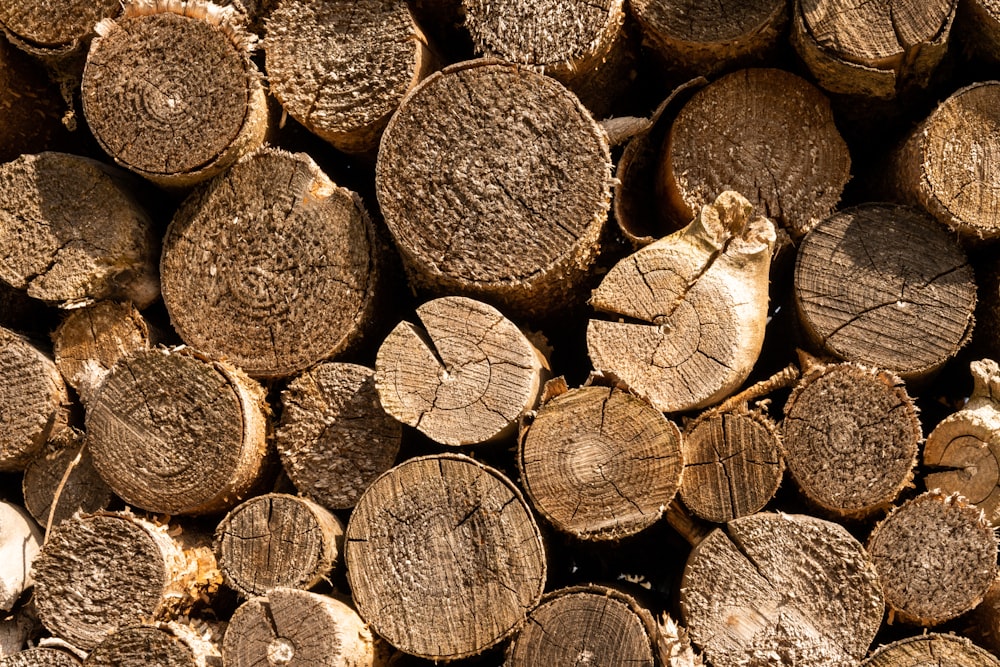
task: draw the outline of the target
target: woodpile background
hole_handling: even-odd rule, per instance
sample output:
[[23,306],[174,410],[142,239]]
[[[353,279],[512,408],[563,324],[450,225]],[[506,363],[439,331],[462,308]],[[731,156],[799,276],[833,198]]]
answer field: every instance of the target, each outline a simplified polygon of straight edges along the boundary
[[597,0],[234,0],[218,6],[197,0],[0,0],[0,665],[354,666],[465,665],[870,665],[1000,666],[1000,585],[996,528],[1000,516],[1000,132],[1000,6],[992,0]]

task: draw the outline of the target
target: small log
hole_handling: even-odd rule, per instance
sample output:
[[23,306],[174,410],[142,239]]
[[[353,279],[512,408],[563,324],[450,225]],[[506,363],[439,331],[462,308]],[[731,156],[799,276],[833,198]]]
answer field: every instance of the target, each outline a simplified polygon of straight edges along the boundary
[[130,184],[118,170],[93,160],[73,155],[51,152],[24,156],[0,166],[0,243],[6,250],[0,260],[0,278],[31,296],[53,304],[75,306],[106,298],[117,298],[134,301],[140,308],[150,305],[159,295],[156,261],[158,244],[152,222],[129,189]]
[[268,17],[265,45],[269,88],[288,113],[312,132],[341,150],[349,152],[367,152],[376,149],[383,130],[405,95],[434,69],[435,60],[428,48],[426,38],[412,16],[408,3],[401,0],[324,0],[317,2],[282,0]]
[[814,86],[793,74],[779,69],[749,69],[727,74],[696,93],[679,112],[667,136],[660,165],[660,189],[674,219],[690,220],[703,205],[710,203],[725,190],[734,190],[749,198],[760,215],[767,216],[797,240],[833,211],[850,176],[851,161],[847,146],[838,132],[828,99]]
[[867,546],[893,617],[907,623],[934,626],[956,617],[972,609],[981,602],[997,575],[997,536],[978,508],[957,497],[929,491],[897,507],[871,532]]
[[443,297],[418,306],[416,313],[424,329],[403,321],[391,331],[377,352],[375,384],[381,404],[386,412],[405,424],[414,427],[441,444],[456,446],[498,440],[513,434],[521,416],[537,404],[548,367],[545,357],[512,322],[492,306],[464,297]]
[[267,126],[266,100],[260,74],[248,56],[246,34],[238,27],[233,10],[197,0],[180,3],[152,1],[128,4],[118,21],[101,20],[87,57],[81,88],[84,116],[98,143],[119,164],[164,187],[186,187],[221,172],[243,154],[262,144]]
[[399,453],[402,439],[402,425],[382,409],[375,386],[375,371],[367,367],[344,363],[324,363],[301,375],[291,382],[281,396],[281,420],[276,432],[275,443],[285,471],[299,492],[331,509],[350,509],[370,483],[393,465]]
[[93,513],[107,508],[112,500],[112,492],[94,467],[92,457],[84,442],[84,433],[71,429],[52,441],[49,448],[31,461],[25,469],[22,484],[25,507],[41,526],[56,525],[79,511],[86,513]]
[[337,565],[342,550],[343,526],[339,519],[324,508],[309,500],[285,494],[271,493],[247,500],[229,512],[218,525],[215,535],[215,552],[225,583],[245,598],[263,595],[275,587],[309,589],[328,576]]
[[808,516],[762,513],[733,520],[724,531],[718,528],[693,549],[685,567],[680,592],[681,612],[695,645],[701,647],[708,662],[716,667],[753,664],[830,665],[857,664],[865,655],[882,621],[884,603],[875,571],[861,544],[839,525]]
[[861,663],[861,667],[924,667],[930,665],[945,667],[1000,667],[1000,660],[995,656],[975,645],[968,639],[949,634],[929,633],[919,636],[907,638],[878,648],[865,660]]
[[682,455],[680,430],[647,402],[623,391],[604,387],[592,386],[567,391],[544,404],[521,437],[518,455],[518,465],[524,490],[535,509],[559,530],[584,540],[619,540],[642,531],[657,521],[678,490],[684,466]]
[[[52,140],[61,135],[61,102],[56,89],[41,66],[12,46],[4,35],[0,33],[0,112],[5,120],[0,127],[0,162],[7,162],[25,153],[34,153],[48,149]],[[0,13],[5,7],[14,3],[3,3],[0,7]]]
[[975,276],[963,250],[944,227],[917,209],[891,204],[864,204],[842,210],[819,224],[800,244],[794,275],[794,299],[800,322],[813,345],[841,359],[888,370],[907,380],[923,379],[937,370],[963,346],[971,334],[976,296]]
[[879,0],[875,2],[860,0],[795,0],[791,36],[792,44],[821,86],[831,92],[887,99],[909,89],[925,87],[946,52],[958,0]]
[[196,533],[150,522],[126,511],[117,513],[79,514],[55,527],[35,562],[35,601],[40,619],[51,632],[77,646],[89,650],[96,646],[109,634],[121,628],[153,620],[166,620],[185,613],[217,589],[222,579],[208,541]]
[[448,660],[474,655],[503,640],[524,621],[526,611],[538,603],[545,583],[546,565],[541,534],[517,487],[500,473],[463,456],[446,454],[411,459],[388,471],[371,485],[354,508],[345,534],[347,576],[360,615],[390,644],[408,653],[435,660]]
[[275,588],[263,597],[256,597],[242,604],[233,615],[224,637],[222,651],[226,667],[376,667],[382,663],[380,644],[353,608],[333,598],[297,589]]
[[839,364],[806,366],[804,374],[785,404],[782,437],[784,457],[792,478],[808,500],[839,518],[859,519],[888,508],[903,490],[911,485],[922,431],[915,406],[898,375],[843,362]]
[[220,649],[211,632],[204,636],[204,629],[197,629],[187,624],[169,622],[126,627],[107,635],[90,653],[83,663],[84,667],[144,667],[148,665],[159,667],[222,667],[223,661]]
[[0,667],[79,667],[83,664],[81,660],[69,652],[57,648],[35,647],[4,657],[0,658]]
[[598,241],[609,211],[612,180],[610,151],[605,133],[576,98],[555,80],[519,66],[479,61],[455,64],[428,77],[406,98],[384,132],[376,167],[376,191],[380,206],[414,286],[438,293],[462,294],[495,302],[516,315],[546,316],[566,308],[580,297],[576,289],[596,256]]
[[0,611],[9,612],[14,606],[24,591],[33,586],[32,565],[42,547],[43,533],[29,514],[19,506],[5,501],[0,501]]
[[249,494],[263,473],[268,454],[266,405],[263,388],[236,368],[220,362],[207,362],[187,352],[157,349],[137,352],[119,361],[110,372],[101,389],[87,407],[86,419],[87,445],[92,454],[95,467],[114,492],[128,504],[148,511],[169,514],[203,514],[231,508]]
[[748,377],[763,344],[768,302],[768,275],[775,234],[771,221],[752,215],[752,204],[734,192],[725,192],[711,205],[703,207],[699,216],[685,228],[630,255],[613,267],[594,291],[589,304],[610,319],[590,319],[587,329],[587,348],[595,369],[615,377],[662,412],[676,412],[708,406],[731,394]]

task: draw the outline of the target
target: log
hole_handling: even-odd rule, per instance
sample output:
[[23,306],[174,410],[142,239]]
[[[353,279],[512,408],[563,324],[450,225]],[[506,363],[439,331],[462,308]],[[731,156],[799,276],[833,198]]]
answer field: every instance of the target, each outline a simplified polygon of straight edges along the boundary
[[382,409],[376,388],[374,369],[347,363],[323,363],[295,378],[281,394],[281,420],[275,433],[275,443],[285,471],[299,492],[330,509],[350,509],[370,483],[394,464],[400,449],[402,438],[402,425]]
[[119,171],[94,160],[64,153],[47,152],[35,155],[24,155],[0,167],[0,245],[7,249],[0,261],[0,279],[36,298],[54,304],[72,308],[105,298],[132,300],[140,308],[148,306],[160,295],[155,264],[159,245],[151,220],[134,195],[132,186]]
[[67,0],[57,3],[50,3],[43,0],[3,0],[0,4],[0,27],[15,45],[33,55],[50,62],[57,62],[84,53],[94,35],[94,27],[100,20],[112,18],[121,12],[122,4],[117,0]]
[[54,140],[61,137],[61,102],[56,89],[41,66],[15,48],[4,35],[0,34],[0,112],[5,120],[0,129],[0,162],[8,162],[22,154],[39,152],[48,149]]
[[164,302],[176,331],[186,343],[215,359],[226,360],[255,377],[272,378],[289,376],[343,351],[358,340],[373,313],[380,282],[379,242],[359,196],[333,183],[307,155],[266,148],[252,153],[184,201],[167,230],[161,263]]
[[546,579],[546,565],[541,534],[517,487],[498,472],[464,456],[445,454],[411,459],[391,469],[372,484],[358,502],[350,518],[345,535],[347,576],[359,614],[380,635],[399,650],[433,660],[449,660],[475,655],[506,638],[524,621],[526,612],[539,602]]
[[624,391],[597,386],[568,390],[543,404],[519,440],[518,463],[523,488],[533,507],[556,528],[579,539],[599,541],[616,541],[640,532],[659,520],[665,507],[672,501],[680,485],[684,468],[680,429],[648,403]]
[[77,512],[92,513],[107,509],[113,499],[111,490],[98,473],[93,464],[93,459],[85,443],[85,434],[75,429],[69,429],[66,433],[55,438],[43,452],[32,460],[25,468],[22,483],[25,508],[41,526],[46,527],[60,523]]
[[796,75],[777,69],[747,69],[725,75],[699,91],[680,110],[667,135],[660,164],[659,186],[663,199],[675,219],[690,220],[703,205],[713,202],[724,190],[735,190],[750,199],[759,214],[772,220],[797,240],[833,211],[850,176],[851,161],[848,149],[837,129],[829,102],[822,92]]
[[433,71],[435,62],[423,33],[403,0],[321,1],[284,0],[278,4],[268,19],[265,46],[269,87],[288,114],[304,125],[307,129],[341,150],[354,153],[375,151],[384,128],[406,94]]
[[904,489],[911,486],[922,431],[916,408],[902,380],[892,373],[847,363],[825,365],[815,363],[804,367],[802,377],[785,403],[782,436],[784,457],[791,476],[802,493],[811,503],[839,518],[861,519],[888,508]]
[[325,579],[339,564],[344,528],[339,519],[321,506],[309,500],[285,494],[271,493],[247,500],[229,512],[218,525],[215,534],[215,552],[225,583],[245,598],[260,596],[277,587],[308,589]]
[[53,528],[34,565],[35,601],[40,619],[53,634],[83,649],[93,649],[109,634],[122,628],[152,620],[167,620],[186,613],[217,589],[222,579],[208,541],[193,531],[181,531],[179,527],[157,524],[127,512],[79,514]]
[[258,71],[248,56],[246,35],[238,26],[234,11],[197,0],[181,3],[152,1],[128,4],[118,21],[101,20],[87,57],[81,88],[84,118],[100,145],[117,163],[159,185],[177,188],[187,187],[221,172],[241,155],[263,144],[267,123],[266,99]]
[[916,0],[867,2],[860,0],[845,2],[830,0],[796,0],[794,4],[791,41],[799,55],[822,87],[832,92],[884,99],[890,99],[907,90],[926,87],[934,71],[945,55],[958,0]]
[[995,64],[1000,62],[1000,6],[993,0],[968,0],[958,4],[954,27],[954,35],[960,39],[969,56],[977,60]]
[[99,474],[125,503],[153,512],[169,514],[204,514],[229,509],[249,495],[264,472],[269,450],[266,440],[267,410],[263,388],[233,366],[219,362],[208,362],[187,351],[158,349],[134,353],[115,364],[96,397],[87,406],[86,418],[87,444]]
[[41,625],[32,612],[30,604],[25,604],[12,613],[3,615],[0,619],[0,666],[5,665],[4,661],[14,654],[26,652],[28,639],[37,635],[41,629]]
[[927,665],[936,665],[942,667],[1000,667],[1000,661],[993,655],[964,638],[948,634],[929,633],[919,636],[906,638],[878,648],[865,660],[861,663],[861,667],[921,667]]
[[768,300],[768,275],[775,234],[771,221],[752,215],[752,204],[734,192],[725,192],[713,204],[703,207],[699,216],[685,228],[624,258],[607,273],[589,302],[602,318],[591,318],[587,327],[587,351],[596,370],[609,374],[664,413],[703,408],[725,398],[744,382],[756,361],[763,342]]
[[800,244],[794,275],[794,298],[797,314],[808,339],[817,348],[840,359],[888,370],[909,381],[928,377],[959,351],[971,334],[977,292],[973,272],[964,251],[944,227],[919,210],[892,204],[864,204],[841,210],[818,225]]
[[864,657],[882,621],[884,603],[876,573],[861,544],[840,525],[808,516],[762,513],[733,520],[724,529],[716,529],[694,548],[685,566],[680,591],[681,612],[694,644],[702,649],[708,662],[716,667],[753,664],[820,665],[856,664]]
[[83,664],[81,660],[69,652],[54,648],[35,647],[7,656],[0,658],[0,667],[79,667]]
[[423,328],[405,321],[393,328],[377,352],[375,385],[383,409],[402,423],[414,427],[438,443],[455,446],[499,440],[513,434],[522,415],[537,404],[548,369],[548,361],[519,328],[492,306],[464,297],[451,296],[433,300],[418,307],[416,313]]
[[996,655],[1000,653],[1000,578],[994,580],[981,602],[968,616],[973,628],[969,633],[978,642]]
[[940,624],[971,610],[981,602],[997,575],[997,537],[979,509],[956,496],[948,496],[935,492],[927,492],[895,508],[870,534],[867,545],[890,609],[890,618],[928,627]]
[[460,294],[492,302],[515,315],[550,316],[579,300],[578,287],[594,259],[609,209],[612,180],[610,154],[605,133],[576,98],[554,79],[514,65],[474,61],[455,64],[426,78],[404,101],[385,130],[376,165],[376,192],[381,209],[413,285],[436,294]]
[[122,628],[107,635],[90,653],[83,663],[84,667],[143,667],[150,664],[159,667],[221,667],[223,663],[218,642],[209,631],[206,637],[202,634],[208,627],[195,628],[190,625],[176,622],[161,623]]
[[32,565],[41,548],[43,537],[42,532],[32,518],[24,509],[10,502],[0,501],[0,611],[7,612],[11,611],[22,594],[33,585]]

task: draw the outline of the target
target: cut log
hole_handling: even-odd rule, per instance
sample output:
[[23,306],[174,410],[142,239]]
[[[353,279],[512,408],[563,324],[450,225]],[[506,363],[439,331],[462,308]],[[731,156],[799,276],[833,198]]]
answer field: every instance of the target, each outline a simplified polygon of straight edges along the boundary
[[1,0],[0,5],[0,27],[17,46],[50,62],[84,52],[94,34],[94,26],[101,20],[114,17],[121,12],[122,4],[117,0],[64,0],[58,3],[52,3],[45,0]]
[[92,650],[84,662],[84,667],[144,667],[148,665],[159,667],[220,667],[223,663],[219,646],[210,632],[206,638],[200,630],[185,624],[170,622],[122,628],[108,635]]
[[678,490],[683,470],[680,430],[648,403],[626,392],[605,387],[592,386],[567,391],[544,404],[522,436],[518,454],[518,464],[524,489],[534,508],[559,530],[584,540],[618,540],[640,532],[657,521]]
[[872,2],[861,0],[796,0],[794,4],[791,40],[798,53],[822,87],[832,92],[879,98],[891,98],[908,89],[924,87],[945,54],[958,0],[879,0]]
[[887,508],[912,481],[922,432],[916,409],[902,381],[892,373],[845,363],[841,364],[805,366],[802,378],[785,404],[782,437],[785,460],[792,478],[808,500],[836,517],[858,519]]
[[42,545],[43,533],[29,514],[19,506],[5,501],[0,501],[0,611],[9,612],[24,592],[33,585],[31,569],[34,561]]
[[128,4],[119,21],[101,20],[87,58],[82,83],[83,113],[100,146],[121,165],[158,184],[183,188],[221,172],[241,155],[263,144],[267,123],[266,100],[259,73],[248,56],[246,35],[236,26],[235,11],[198,0],[183,3],[147,2]]
[[900,621],[927,626],[934,626],[967,612],[980,603],[997,575],[997,537],[979,509],[954,496],[948,496],[935,492],[927,492],[897,507],[872,531],[868,541],[868,549],[877,572],[891,613]]
[[0,244],[6,249],[0,260],[0,279],[36,298],[58,305],[75,306],[106,298],[117,298],[134,301],[139,307],[146,307],[159,296],[159,285],[155,266],[158,244],[151,220],[132,194],[124,173],[96,161],[73,155],[51,152],[24,156],[0,166]]
[[220,569],[227,585],[246,598],[262,595],[277,587],[308,589],[327,577],[337,565],[342,550],[343,526],[339,519],[322,507],[307,499],[284,494],[272,493],[247,500],[229,512],[219,524],[215,534],[215,550]]
[[919,210],[891,204],[865,204],[845,209],[823,221],[800,245],[794,276],[794,298],[799,318],[812,344],[841,359],[890,370],[907,381],[927,377],[958,352],[971,334],[976,296],[975,276],[963,250],[944,227]]
[[763,344],[768,302],[768,275],[775,236],[774,227],[768,219],[752,216],[752,205],[735,192],[725,192],[713,204],[702,208],[700,215],[685,228],[625,258],[609,271],[591,297],[590,305],[610,319],[590,319],[587,329],[587,350],[595,369],[613,376],[663,412],[677,412],[711,405],[732,393],[748,377]]
[[464,297],[445,297],[421,304],[416,313],[424,329],[407,322],[398,324],[384,341],[377,354],[375,384],[383,409],[401,422],[417,429],[441,444],[457,446],[501,439],[514,433],[520,417],[537,403],[548,368],[547,360],[516,326],[492,306]]
[[77,515],[54,528],[35,562],[35,601],[40,619],[52,633],[81,648],[92,649],[108,634],[121,628],[151,620],[165,620],[185,613],[216,590],[222,579],[213,554],[205,539],[193,532],[156,524],[126,512]]
[[382,409],[375,386],[375,370],[363,366],[343,363],[324,363],[303,374],[291,382],[281,396],[281,420],[274,440],[284,468],[298,491],[330,509],[350,509],[370,483],[394,464],[401,446],[402,430],[400,423]]
[[112,500],[112,492],[94,467],[92,457],[84,442],[84,433],[71,429],[49,442],[51,446],[30,462],[25,469],[22,484],[25,507],[42,527],[54,526],[78,512],[93,513],[107,508]]
[[114,366],[101,389],[87,407],[86,421],[87,443],[99,473],[115,493],[132,506],[164,514],[201,514],[230,509],[248,495],[263,473],[268,454],[266,406],[263,388],[236,368],[220,362],[210,363],[187,352],[155,349],[126,356]]
[[[52,140],[61,134],[61,103],[56,89],[40,65],[15,48],[0,33],[0,108],[4,121],[0,128],[0,162],[7,162],[22,154],[39,152],[48,149]],[[0,12],[14,3],[6,2],[0,5]]]
[[277,587],[265,596],[251,599],[236,610],[224,636],[223,653],[225,664],[229,667],[375,667],[382,664],[382,649],[379,642],[354,610],[339,600],[306,591]]
[[760,215],[767,216],[797,240],[833,211],[849,178],[851,163],[847,146],[838,132],[828,100],[817,88],[793,74],[777,69],[748,69],[728,74],[698,91],[677,115],[665,141],[660,169],[660,186],[666,203],[675,219],[690,220],[698,210],[727,190],[734,190],[749,198]]
[[462,294],[497,303],[515,315],[549,316],[579,299],[577,287],[597,254],[599,236],[608,216],[612,183],[610,153],[605,133],[578,100],[554,79],[517,66],[479,61],[456,64],[428,77],[406,98],[386,129],[376,164],[376,190],[381,209],[414,285],[438,293]]
[[994,580],[982,601],[970,614],[968,618],[973,628],[970,633],[976,640],[995,654],[1000,656],[1000,578]]
[[702,649],[708,662],[716,667],[765,664],[825,666],[855,664],[864,657],[882,621],[884,604],[876,573],[862,546],[840,525],[807,516],[763,513],[737,519],[714,531],[692,551],[684,570],[680,593],[681,610],[693,642]]
[[1000,659],[964,638],[948,634],[929,633],[920,636],[908,638],[880,647],[861,663],[861,667],[1000,667]]
[[463,456],[446,454],[411,459],[388,471],[371,485],[355,507],[347,527],[345,553],[348,579],[360,615],[388,642],[403,651],[434,660],[448,660],[474,655],[503,640],[523,622],[527,611],[538,603],[545,583],[546,564],[541,535],[517,487],[498,472]]
[[83,664],[81,660],[69,652],[54,648],[38,647],[0,658],[0,667],[79,667]]
[[358,339],[374,308],[379,282],[379,242],[359,196],[333,183],[308,156],[267,148],[254,152],[188,198],[173,219],[165,237],[161,268],[163,297],[174,328],[185,342],[211,357],[233,363],[254,377],[289,376],[344,350]]
[[66,388],[56,366],[50,357],[26,339],[10,330],[0,327],[0,411],[4,425],[0,432],[0,471],[22,470],[43,447],[49,439],[57,436],[67,427],[69,400]]
[[414,20],[407,2],[400,0],[282,0],[269,16],[265,43],[269,88],[288,113],[312,132],[341,150],[349,152],[364,152],[376,149],[383,130],[405,95],[434,69],[434,61],[423,33]]

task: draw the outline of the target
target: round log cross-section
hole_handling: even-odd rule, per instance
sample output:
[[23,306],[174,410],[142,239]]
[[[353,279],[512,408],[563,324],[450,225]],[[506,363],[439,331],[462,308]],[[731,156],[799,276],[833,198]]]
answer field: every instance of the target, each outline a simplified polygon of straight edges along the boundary
[[216,667],[222,665],[222,657],[218,645],[210,639],[205,639],[196,629],[177,623],[164,623],[155,625],[138,625],[121,629],[108,635],[90,653],[84,662],[84,667],[143,667],[149,665],[160,667]]
[[79,511],[91,513],[106,509],[112,500],[112,492],[93,466],[93,459],[84,443],[84,434],[74,429],[70,429],[52,442],[57,448],[44,451],[27,465],[24,471],[22,486],[25,507],[41,526],[56,525]]
[[949,634],[928,633],[920,636],[908,638],[882,646],[872,652],[868,658],[862,662],[860,667],[1000,667],[1000,659],[965,638]]
[[0,667],[78,667],[82,666],[82,661],[70,652],[55,648],[37,647],[0,657]]
[[51,59],[68,54],[83,46],[94,34],[94,26],[101,20],[113,17],[121,12],[122,4],[119,0],[65,0],[55,3],[44,0],[1,0],[0,5],[0,27],[20,46],[33,54]]

